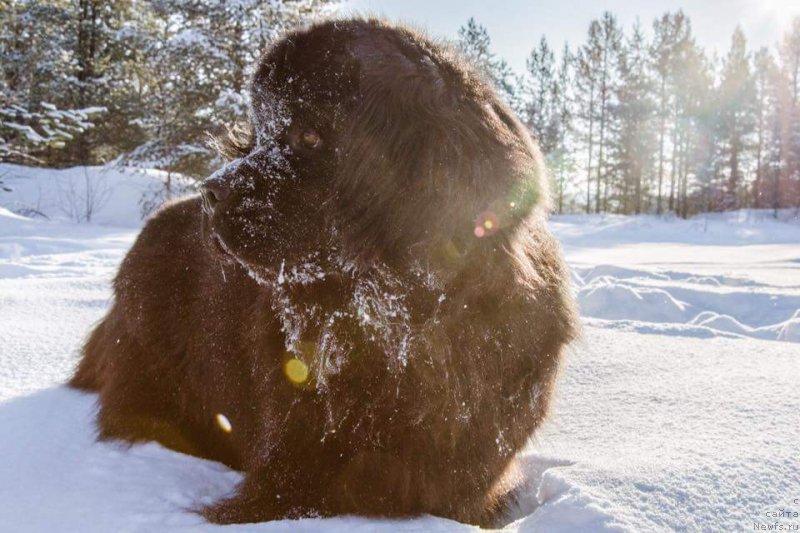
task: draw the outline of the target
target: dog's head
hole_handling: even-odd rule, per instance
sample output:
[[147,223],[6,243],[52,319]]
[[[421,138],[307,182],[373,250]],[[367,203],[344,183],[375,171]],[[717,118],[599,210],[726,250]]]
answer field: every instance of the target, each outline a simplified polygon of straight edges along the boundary
[[546,188],[539,153],[520,123],[476,73],[447,48],[436,44],[411,31],[371,19],[327,22],[289,35],[278,42],[263,57],[252,80],[252,133],[243,141],[229,143],[227,150],[232,160],[203,183],[205,225],[210,241],[226,253],[265,276],[277,274],[282,265],[297,265],[321,254],[363,269],[378,261],[391,265],[408,265],[415,260],[443,270],[455,268],[477,250],[497,248],[496,239],[513,234],[520,222],[546,203]]

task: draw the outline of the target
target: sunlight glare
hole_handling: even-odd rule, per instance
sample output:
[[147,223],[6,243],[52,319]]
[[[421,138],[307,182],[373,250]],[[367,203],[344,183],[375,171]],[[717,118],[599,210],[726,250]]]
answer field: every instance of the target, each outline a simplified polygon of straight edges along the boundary
[[233,428],[231,423],[225,415],[221,413],[217,413],[215,418],[218,426],[223,432],[227,433],[231,433]]
[[[749,3],[755,15],[756,20],[760,20],[762,25],[766,25],[774,35],[775,39],[779,41],[783,36],[791,27],[793,18],[800,16],[800,1],[796,0],[749,0]],[[745,23],[745,27],[749,24]]]
[[298,385],[305,383],[308,378],[309,372],[308,366],[301,360],[296,358],[291,358],[284,364],[284,371],[287,378],[293,383]]

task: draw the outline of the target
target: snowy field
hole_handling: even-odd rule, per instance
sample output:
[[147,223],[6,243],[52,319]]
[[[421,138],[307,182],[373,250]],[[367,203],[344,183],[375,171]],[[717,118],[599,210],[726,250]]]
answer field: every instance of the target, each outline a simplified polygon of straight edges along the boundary
[[[551,227],[561,239],[571,267],[584,321],[583,337],[568,356],[552,416],[521,461],[528,482],[504,531],[535,532],[592,531],[753,531],[761,524],[800,530],[800,518],[775,518],[781,510],[800,511],[800,222],[795,212],[782,212],[780,222],[759,211],[700,216],[687,221],[648,217],[554,216]],[[131,447],[93,441],[94,398],[59,386],[72,372],[83,337],[109,305],[110,280],[139,228],[139,198],[149,195],[164,176],[159,173],[121,174],[117,171],[37,171],[0,164],[0,173],[14,192],[0,194],[0,462],[0,531],[216,531],[186,509],[217,498],[231,490],[241,476],[218,464],[181,455],[152,444]],[[267,532],[290,531],[468,531],[476,528],[433,517],[396,521],[344,517],[234,526],[225,531]],[[101,175],[108,198],[89,223],[76,224],[73,210],[63,208],[64,199],[81,198],[82,187]]]

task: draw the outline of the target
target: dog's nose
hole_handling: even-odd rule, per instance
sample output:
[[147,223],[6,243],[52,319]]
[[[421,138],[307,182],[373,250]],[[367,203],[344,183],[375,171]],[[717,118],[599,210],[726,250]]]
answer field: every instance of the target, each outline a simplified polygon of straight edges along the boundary
[[227,199],[231,193],[231,189],[226,180],[222,180],[217,178],[211,178],[204,181],[200,191],[206,205],[210,208],[214,208],[219,203]]

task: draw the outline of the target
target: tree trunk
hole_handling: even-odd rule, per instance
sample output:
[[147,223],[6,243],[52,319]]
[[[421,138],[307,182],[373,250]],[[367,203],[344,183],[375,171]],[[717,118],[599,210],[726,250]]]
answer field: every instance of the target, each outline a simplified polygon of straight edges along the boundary
[[753,187],[753,206],[756,210],[760,208],[760,197],[763,166],[763,128],[761,124],[761,118],[759,118],[759,126],[757,138],[756,168],[755,179]]
[[662,190],[664,167],[664,147],[666,123],[666,77],[662,76],[661,80],[660,97],[660,119],[659,142],[659,158],[658,179],[657,202],[657,214],[662,214]]
[[593,144],[594,109],[594,85],[590,89],[589,120],[588,145],[587,177],[586,214],[591,213],[591,172],[592,166]]
[[684,140],[682,152],[683,156],[682,159],[680,179],[680,216],[685,220],[688,216],[688,185],[689,159],[690,141],[688,135],[684,135]]
[[739,141],[734,132],[734,138],[731,139],[731,152],[729,162],[730,171],[728,187],[728,205],[725,206],[726,209],[736,209],[738,206],[738,192],[739,170]]
[[[601,213],[601,182],[605,180],[604,173],[604,153],[606,121],[607,95],[607,69],[606,67],[607,61],[604,55],[602,75],[600,89],[600,104],[601,108],[600,121],[600,132],[597,176],[595,206],[596,213]],[[603,52],[607,55],[607,50]]]
[[682,138],[681,123],[678,110],[679,104],[677,97],[675,103],[673,120],[674,124],[671,161],[670,180],[670,190],[668,204],[669,211],[677,211],[675,204],[676,189],[676,178],[679,178],[678,173],[679,157],[680,159],[679,147],[681,146]]

